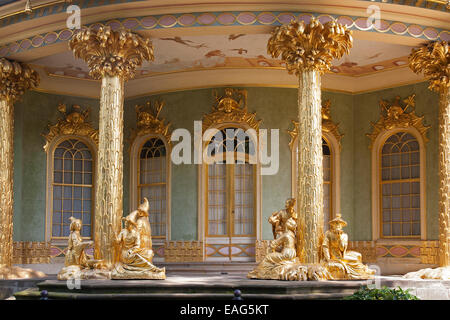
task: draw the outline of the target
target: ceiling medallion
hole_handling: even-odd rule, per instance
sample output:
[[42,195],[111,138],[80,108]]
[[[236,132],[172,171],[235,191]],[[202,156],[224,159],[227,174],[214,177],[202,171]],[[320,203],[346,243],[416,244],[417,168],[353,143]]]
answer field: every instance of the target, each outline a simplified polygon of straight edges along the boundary
[[215,89],[213,93],[215,100],[211,113],[204,115],[202,122],[203,130],[227,123],[245,124],[249,127],[257,131],[258,131],[261,120],[256,120],[256,113],[249,113],[247,109],[247,91],[238,89],[226,88],[224,96],[219,96]]
[[63,135],[75,135],[84,136],[90,138],[98,146],[98,131],[92,127],[91,123],[87,122],[90,111],[89,107],[82,112],[80,105],[73,105],[71,111],[67,113],[67,108],[65,104],[58,104],[58,111],[63,114],[63,118],[60,118],[57,123],[53,125],[49,124],[48,127],[49,132],[46,134],[40,134],[46,139],[46,143],[43,149],[47,152],[50,144],[55,137]]
[[155,101],[153,102],[149,101],[142,105],[136,105],[135,107],[137,118],[137,129],[132,130],[131,137],[132,142],[137,136],[141,136],[149,134],[156,134],[161,135],[165,138],[167,143],[170,145],[171,141],[171,134],[169,131],[170,123],[165,124],[165,118],[158,118],[165,104],[164,101]]
[[[321,108],[322,116],[322,132],[332,134],[336,139],[339,145],[339,148],[341,148],[341,140],[344,135],[339,132],[339,123],[335,123],[331,118],[331,114],[330,110],[331,104],[330,100],[327,100],[322,103],[322,110]],[[298,121],[293,120],[294,128],[293,130],[287,130],[291,138],[289,145],[292,150],[295,141],[298,135],[299,129],[299,125]]]
[[424,116],[419,117],[415,113],[415,94],[412,95],[403,100],[398,96],[394,99],[392,103],[382,100],[380,102],[380,118],[377,123],[370,122],[373,128],[372,133],[365,134],[372,140],[369,147],[371,149],[376,139],[382,132],[398,128],[404,128],[413,127],[417,129],[421,135],[425,143],[427,143],[429,139],[427,138],[426,133],[430,127],[423,124]]

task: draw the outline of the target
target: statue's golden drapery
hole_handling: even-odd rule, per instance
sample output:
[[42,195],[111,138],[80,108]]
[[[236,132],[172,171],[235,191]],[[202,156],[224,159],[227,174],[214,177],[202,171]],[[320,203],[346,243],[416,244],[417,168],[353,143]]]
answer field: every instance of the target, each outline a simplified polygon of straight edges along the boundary
[[297,240],[302,236],[295,234],[298,232],[296,220],[298,215],[295,211],[295,199],[287,199],[285,209],[273,213],[269,218],[269,222],[273,227],[274,240],[271,241],[266,254],[263,259],[254,270],[248,273],[247,277],[253,279],[290,280],[336,280],[359,279],[368,279],[373,278],[375,271],[370,269],[362,263],[362,257],[360,253],[348,250],[348,235],[341,229],[347,224],[338,213],[335,219],[329,221],[330,229],[325,234],[318,250],[320,258],[320,262],[316,264],[305,264],[301,262],[297,255],[299,244]]
[[127,217],[122,219],[125,221],[125,226],[114,239],[114,243],[118,254],[117,262],[110,276],[114,279],[165,279],[165,268],[159,268],[153,265],[152,261],[154,254],[152,248],[151,231],[148,217],[149,203],[147,198],[144,198],[144,202],[140,205],[138,209],[130,213]]
[[321,248],[322,263],[328,271],[329,279],[337,280],[348,279],[367,279],[375,274],[375,270],[372,270],[362,263],[362,257],[359,252],[347,250],[348,248],[348,235],[341,229],[348,224],[342,219],[339,213],[334,220],[329,221],[330,229],[325,233],[323,242]]

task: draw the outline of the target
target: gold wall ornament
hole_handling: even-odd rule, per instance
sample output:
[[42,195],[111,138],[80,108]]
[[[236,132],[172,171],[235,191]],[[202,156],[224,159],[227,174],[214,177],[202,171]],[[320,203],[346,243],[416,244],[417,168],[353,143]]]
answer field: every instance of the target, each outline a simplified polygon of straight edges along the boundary
[[430,127],[424,125],[424,116],[417,116],[415,112],[415,93],[402,100],[398,95],[392,102],[390,102],[383,100],[380,101],[380,119],[375,123],[371,122],[372,129],[371,133],[365,134],[372,140],[368,148],[372,148],[375,141],[382,132],[398,128],[405,128],[414,127],[421,135],[425,144],[429,140],[426,134]]
[[321,74],[329,70],[333,59],[338,59],[348,52],[352,46],[352,38],[351,31],[345,26],[340,24],[333,20],[322,25],[318,20],[312,18],[309,25],[302,21],[293,20],[288,24],[277,27],[272,33],[267,46],[267,50],[275,59],[281,55],[281,59],[286,63],[286,67],[289,73],[295,73],[298,77],[302,71],[317,71]]
[[[330,110],[331,104],[330,100],[327,100],[322,103],[322,133],[329,133],[333,135],[336,139],[339,145],[339,148],[341,148],[341,141],[344,134],[341,134],[339,130],[339,123],[335,123],[332,119]],[[292,120],[294,126],[293,130],[287,130],[291,138],[289,144],[291,151],[294,147],[294,143],[298,135],[299,125],[298,121]]]
[[166,124],[164,118],[159,118],[160,113],[165,105],[164,101],[156,101],[152,102],[148,101],[143,105],[136,105],[135,108],[137,116],[137,128],[132,131],[130,140],[133,141],[136,137],[148,134],[159,134],[163,136],[166,140],[170,146],[171,140],[171,134],[169,128],[171,124],[169,123]]
[[215,101],[211,113],[204,115],[202,121],[203,131],[209,128],[225,123],[234,123],[245,124],[258,132],[261,120],[256,120],[256,113],[249,113],[247,109],[247,91],[229,88],[226,88],[224,96],[219,96],[216,90],[213,91]]
[[154,61],[153,47],[150,39],[144,38],[133,32],[122,29],[116,31],[112,30],[110,26],[102,26],[98,28],[93,27],[80,29],[72,38],[69,42],[70,49],[72,50],[76,58],[80,58],[86,61],[90,69],[90,76],[97,80],[107,76],[111,77],[118,76],[125,80],[133,79],[136,69],[140,66],[144,60],[150,61]]
[[[321,92],[321,74],[330,69],[332,59],[340,58],[349,51],[352,45],[351,30],[333,20],[322,25],[318,20],[312,19],[309,24],[292,19],[289,24],[278,27],[273,31],[267,46],[268,53],[274,58],[281,56],[289,73],[295,73],[299,79],[298,102],[298,178],[297,195],[298,207],[297,254],[302,262],[311,265],[318,265],[320,261],[319,251],[323,233],[323,186]],[[320,268],[315,272],[322,277]]]
[[75,135],[84,136],[90,138],[98,147],[98,131],[93,127],[91,123],[87,122],[88,116],[89,118],[90,108],[82,111],[80,105],[73,105],[71,112],[67,112],[67,108],[65,104],[58,104],[58,111],[62,113],[63,117],[58,120],[56,124],[48,125],[48,133],[41,135],[46,139],[46,143],[43,149],[47,152],[50,145],[54,138],[63,135]]
[[38,272],[28,269],[23,269],[16,267],[12,267],[13,251],[13,168],[14,138],[14,107],[13,103],[28,90],[38,86],[39,80],[38,74],[26,64],[9,60],[5,58],[0,58],[0,162],[0,279],[40,277],[45,276],[42,272]]
[[102,79],[100,101],[98,159],[96,176],[95,211],[95,240],[94,257],[99,260],[103,260],[107,267],[112,269],[117,261],[118,256],[113,245],[116,230],[120,229],[123,206],[123,121],[124,81],[133,77],[136,69],[145,60],[150,61],[154,59],[151,41],[129,31],[122,29],[115,31],[108,26],[85,28],[78,31],[69,42],[69,46],[76,57],[85,60],[90,69],[90,75],[96,79]]

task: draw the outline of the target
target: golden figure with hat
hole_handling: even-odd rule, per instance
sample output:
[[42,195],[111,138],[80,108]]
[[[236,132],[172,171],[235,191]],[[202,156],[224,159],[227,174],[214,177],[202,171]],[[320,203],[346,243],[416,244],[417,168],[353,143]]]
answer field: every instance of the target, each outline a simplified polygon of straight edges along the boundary
[[372,278],[375,273],[375,270],[370,269],[362,263],[362,258],[361,254],[355,251],[351,251],[347,250],[348,246],[348,235],[341,229],[348,224],[342,219],[340,214],[337,214],[333,220],[329,221],[330,229],[325,234],[321,249],[322,257],[322,261],[321,261],[328,271],[330,280],[359,279],[367,279]]
[[131,213],[127,217],[122,218],[125,222],[125,228],[122,229],[114,240],[116,252],[119,254],[118,261],[111,273],[111,279],[165,279],[165,268],[158,268],[152,264],[152,259],[154,254],[151,245],[151,235],[150,224],[148,220],[148,213],[149,205],[148,200],[144,197],[144,203],[139,206],[139,209]]
[[370,269],[362,263],[362,257],[360,253],[347,250],[348,244],[348,235],[341,229],[348,224],[342,219],[340,214],[337,214],[336,218],[330,221],[330,229],[325,233],[322,243],[317,249],[320,253],[321,257],[320,263],[314,264],[303,264],[297,256],[299,242],[297,240],[299,236],[297,228],[297,214],[295,211],[296,198],[290,198],[286,200],[285,209],[273,213],[269,218],[269,222],[272,226],[274,238],[270,243],[266,255],[257,267],[252,271],[248,273],[247,278],[254,279],[293,280],[334,280],[357,279],[368,279],[373,278],[375,271]]

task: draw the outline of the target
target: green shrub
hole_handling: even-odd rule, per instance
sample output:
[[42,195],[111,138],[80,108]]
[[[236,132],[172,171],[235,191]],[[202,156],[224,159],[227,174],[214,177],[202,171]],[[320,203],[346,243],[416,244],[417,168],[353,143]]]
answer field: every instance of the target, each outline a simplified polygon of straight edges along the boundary
[[399,287],[397,288],[390,288],[384,287],[380,289],[370,289],[366,286],[362,286],[361,288],[352,295],[344,298],[344,300],[419,300],[419,298],[409,293],[409,289],[405,290]]

